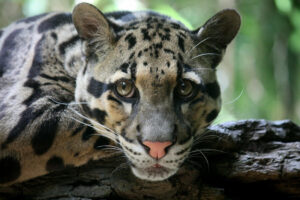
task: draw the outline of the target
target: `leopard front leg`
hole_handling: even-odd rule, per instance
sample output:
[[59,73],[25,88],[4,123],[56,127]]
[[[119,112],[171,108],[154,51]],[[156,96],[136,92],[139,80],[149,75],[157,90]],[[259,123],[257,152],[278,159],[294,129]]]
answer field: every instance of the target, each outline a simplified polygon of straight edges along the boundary
[[40,99],[33,104],[22,111],[19,118],[12,112],[6,115],[6,119],[14,122],[1,124],[0,151],[0,185],[10,185],[14,183],[23,181],[71,166],[79,166],[87,162],[92,159],[96,159],[109,156],[110,153],[102,150],[104,145],[108,145],[112,142],[105,137],[101,137],[84,117],[75,103],[64,103],[58,102],[48,96]]

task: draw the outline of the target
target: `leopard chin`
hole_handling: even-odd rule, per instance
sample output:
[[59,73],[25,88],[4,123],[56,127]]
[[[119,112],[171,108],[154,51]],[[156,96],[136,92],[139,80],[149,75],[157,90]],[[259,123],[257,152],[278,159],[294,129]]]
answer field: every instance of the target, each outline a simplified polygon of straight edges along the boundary
[[139,178],[144,180],[151,181],[162,181],[167,179],[173,175],[179,170],[177,169],[171,169],[167,167],[162,166],[158,164],[155,164],[155,165],[145,168],[139,168],[135,166],[132,166],[131,169],[134,175]]

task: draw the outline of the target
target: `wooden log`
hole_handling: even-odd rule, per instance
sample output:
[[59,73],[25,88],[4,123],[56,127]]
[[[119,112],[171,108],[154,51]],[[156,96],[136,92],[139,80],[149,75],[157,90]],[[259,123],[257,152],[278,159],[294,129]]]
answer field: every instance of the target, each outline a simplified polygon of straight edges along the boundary
[[207,132],[197,139],[190,156],[177,174],[167,180],[159,182],[151,182],[140,180],[132,174],[124,158],[119,154],[103,160],[91,162],[81,168],[69,168],[56,172],[22,183],[0,188],[0,200],[14,199],[65,200],[119,199],[183,199],[194,200],[253,199],[300,199],[300,127],[288,120],[281,121],[251,120],[224,123],[210,127]]

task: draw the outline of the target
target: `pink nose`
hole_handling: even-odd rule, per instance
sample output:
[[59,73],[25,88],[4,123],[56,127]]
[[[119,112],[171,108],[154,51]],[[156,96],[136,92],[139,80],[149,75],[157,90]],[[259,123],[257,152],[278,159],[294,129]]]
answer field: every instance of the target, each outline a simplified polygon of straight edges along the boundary
[[150,153],[150,156],[156,159],[160,159],[161,158],[166,154],[165,149],[167,147],[171,145],[173,143],[169,141],[165,142],[157,142],[145,141],[142,143],[146,146],[150,148],[149,155]]

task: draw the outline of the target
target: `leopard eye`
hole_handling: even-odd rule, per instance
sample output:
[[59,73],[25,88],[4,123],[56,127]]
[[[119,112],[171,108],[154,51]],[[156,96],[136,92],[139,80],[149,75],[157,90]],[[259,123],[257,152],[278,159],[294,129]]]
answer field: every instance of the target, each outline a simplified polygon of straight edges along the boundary
[[194,90],[193,85],[191,82],[191,81],[185,79],[181,81],[180,82],[177,86],[176,89],[177,95],[181,96],[179,97],[185,98],[190,97],[192,95]]
[[119,80],[116,84],[116,91],[118,94],[119,95],[124,97],[129,98],[133,96],[135,91],[135,87],[132,81],[130,80]]

